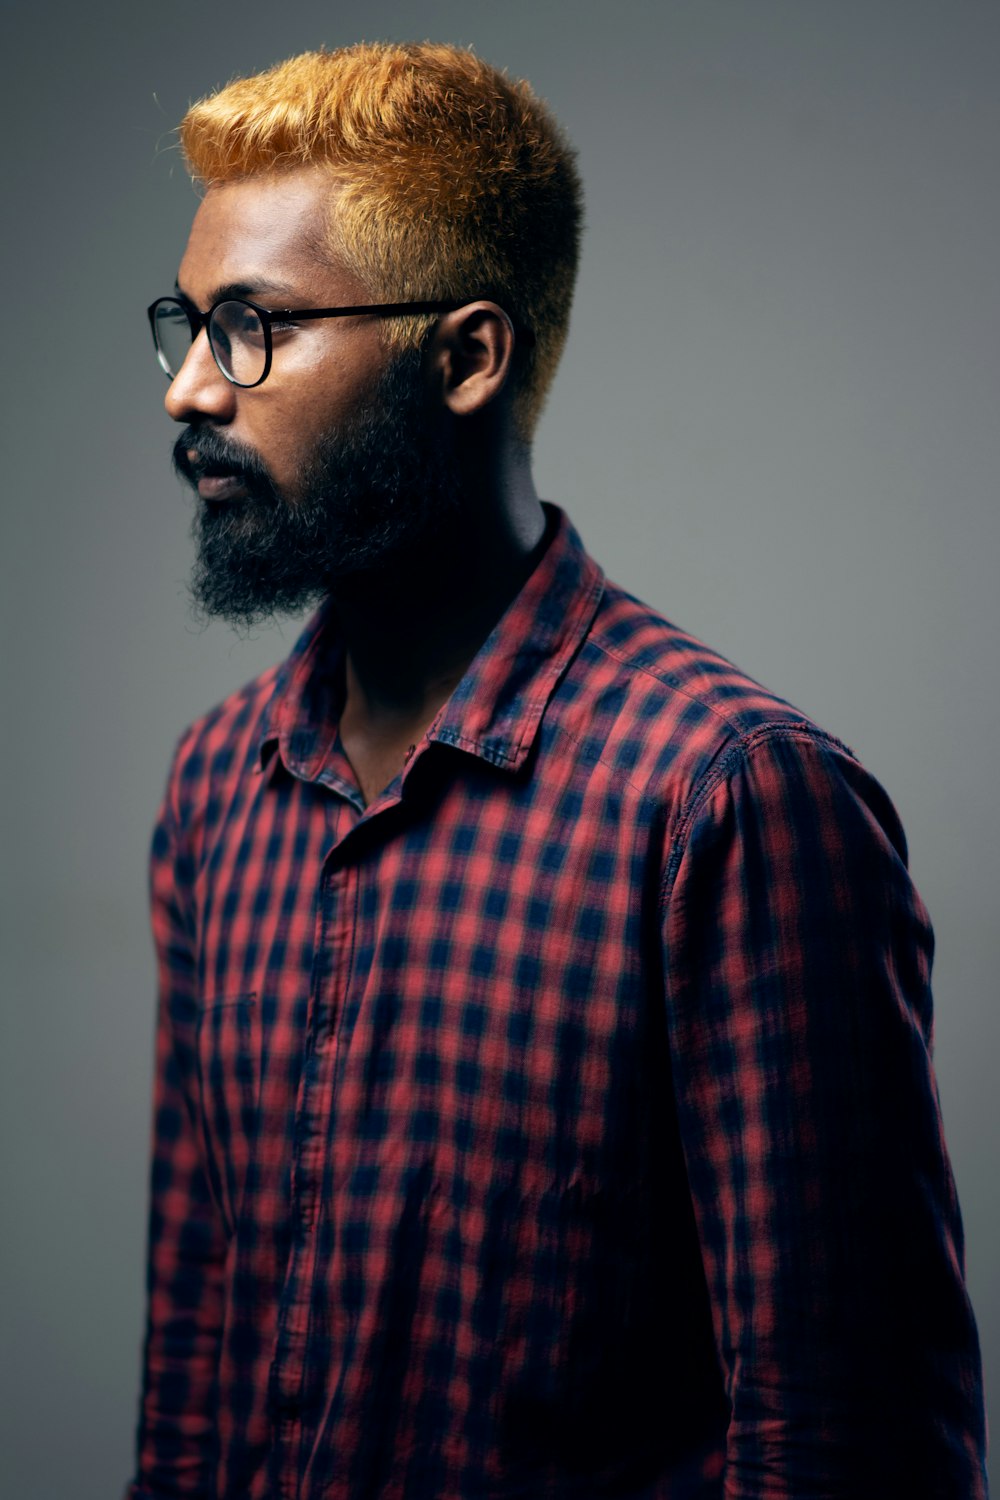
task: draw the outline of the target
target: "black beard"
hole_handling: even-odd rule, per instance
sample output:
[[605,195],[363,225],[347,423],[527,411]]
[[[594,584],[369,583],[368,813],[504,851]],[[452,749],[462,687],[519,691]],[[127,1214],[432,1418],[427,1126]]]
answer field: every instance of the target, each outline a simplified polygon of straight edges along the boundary
[[[223,618],[239,631],[315,605],[334,590],[338,579],[386,570],[453,537],[462,507],[462,489],[455,460],[435,443],[421,373],[420,350],[399,355],[377,381],[361,412],[329,434],[299,468],[292,499],[281,495],[256,452],[229,442],[213,427],[188,427],[174,446],[174,466],[192,486],[203,476],[230,473],[237,475],[247,495],[217,502],[198,500],[191,530],[198,549],[189,589],[196,618]],[[197,461],[188,460],[187,449],[197,450]]]

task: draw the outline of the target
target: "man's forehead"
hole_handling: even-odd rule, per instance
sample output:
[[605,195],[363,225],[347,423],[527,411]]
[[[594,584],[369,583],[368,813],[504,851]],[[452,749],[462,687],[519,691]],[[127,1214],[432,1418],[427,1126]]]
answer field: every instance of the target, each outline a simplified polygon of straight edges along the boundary
[[245,287],[242,295],[291,294],[318,277],[336,279],[337,270],[329,253],[329,225],[334,193],[330,177],[313,168],[273,176],[249,178],[210,186],[196,212],[178,276],[178,284],[188,295],[203,297],[216,288]]

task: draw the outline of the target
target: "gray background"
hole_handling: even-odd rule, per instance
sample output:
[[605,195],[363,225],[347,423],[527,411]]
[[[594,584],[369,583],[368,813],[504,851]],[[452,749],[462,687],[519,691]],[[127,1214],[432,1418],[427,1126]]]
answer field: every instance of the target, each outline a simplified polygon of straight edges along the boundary
[[998,812],[995,792],[998,517],[998,183],[1000,16],[996,5],[908,0],[661,0],[660,4],[442,3],[99,4],[21,5],[5,45],[6,247],[2,323],[6,443],[4,765],[5,834],[3,1063],[4,1219],[3,1493],[22,1500],[113,1497],[131,1470],[141,1328],[153,994],[145,889],[147,843],[171,748],[186,723],[289,649],[297,623],[240,642],[222,625],[199,633],[186,612],[190,501],[168,471],[170,432],[143,311],[171,285],[194,203],[170,135],[189,98],[307,47],[383,37],[456,40],[535,82],[579,146],[589,223],[571,340],[536,450],[540,492],[566,506],[608,572],[844,737],[889,788],[909,832],[913,871],[937,927],[935,1056],[946,1128],[966,1226],[968,1278],[985,1352],[988,1394],[1000,1390],[1000,1205],[997,1108]]

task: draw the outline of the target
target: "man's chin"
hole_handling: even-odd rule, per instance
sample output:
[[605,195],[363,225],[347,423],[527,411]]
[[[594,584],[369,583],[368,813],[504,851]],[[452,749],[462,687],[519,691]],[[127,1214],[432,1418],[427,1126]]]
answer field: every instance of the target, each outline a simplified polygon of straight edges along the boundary
[[233,501],[231,513],[206,518],[209,525],[201,529],[197,554],[188,589],[195,616],[204,621],[224,621],[238,631],[274,624],[280,617],[297,615],[314,606],[329,592],[325,574],[314,565],[295,568],[289,550],[279,548],[277,558],[273,554],[273,538],[266,538],[253,523],[253,502]]
[[283,617],[299,615],[319,604],[329,591],[324,585],[316,585],[279,588],[250,587],[230,580],[206,579],[203,572],[196,572],[188,586],[193,615],[204,623],[219,621],[227,624],[238,632],[274,625]]

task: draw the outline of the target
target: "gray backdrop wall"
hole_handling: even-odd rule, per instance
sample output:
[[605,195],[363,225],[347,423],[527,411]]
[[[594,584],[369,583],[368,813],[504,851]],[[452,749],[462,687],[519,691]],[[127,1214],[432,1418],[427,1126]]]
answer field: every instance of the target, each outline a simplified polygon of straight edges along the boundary
[[289,649],[298,622],[241,642],[222,626],[198,632],[187,613],[190,499],[168,472],[169,431],[143,309],[172,283],[194,203],[170,134],[190,98],[306,47],[382,37],[455,40],[536,83],[575,139],[587,188],[589,228],[570,343],[536,450],[540,492],[566,506],[608,572],[844,737],[890,789],[910,836],[912,867],[937,928],[935,1055],[944,1116],[966,1226],[968,1275],[994,1398],[1000,1386],[1000,1173],[998,1169],[998,811],[996,789],[1000,429],[997,292],[1000,11],[963,0],[618,0],[614,6],[541,0],[191,3],[20,4],[5,44],[6,231],[0,409],[8,429],[5,506],[4,866],[3,1135],[3,1493],[22,1500],[107,1500],[130,1473],[141,1332],[153,991],[145,890],[147,842],[174,740],[191,719]]

